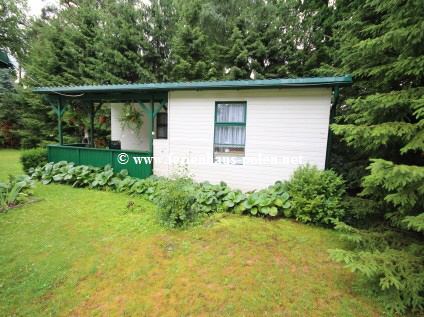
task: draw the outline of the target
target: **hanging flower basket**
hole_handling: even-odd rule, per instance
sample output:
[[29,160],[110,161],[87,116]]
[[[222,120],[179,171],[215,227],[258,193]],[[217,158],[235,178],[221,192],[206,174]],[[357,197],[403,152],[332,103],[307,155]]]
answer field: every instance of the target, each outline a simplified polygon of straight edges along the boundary
[[99,119],[99,123],[105,123],[107,118],[104,116],[100,116]]

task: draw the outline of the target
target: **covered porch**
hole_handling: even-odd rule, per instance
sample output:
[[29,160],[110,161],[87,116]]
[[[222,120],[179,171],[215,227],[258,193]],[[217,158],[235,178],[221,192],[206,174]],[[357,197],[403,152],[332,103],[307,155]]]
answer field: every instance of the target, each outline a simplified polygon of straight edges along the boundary
[[[47,145],[48,162],[55,162],[64,161],[73,162],[77,165],[87,165],[99,167],[107,165],[111,165],[116,173],[123,169],[128,169],[129,175],[140,178],[146,178],[153,174],[153,162],[149,158],[153,156],[153,140],[155,136],[155,119],[159,112],[166,113],[168,101],[168,92],[140,91],[135,92],[125,89],[125,85],[114,85],[112,86],[94,86],[72,87],[72,91],[65,93],[61,91],[64,87],[56,88],[38,88],[34,92],[46,94],[45,98],[52,107],[57,116],[58,124],[58,144]],[[145,125],[142,137],[146,144],[142,147],[128,148],[118,145],[101,148],[95,147],[95,113],[107,103],[115,104],[129,103],[144,114],[143,125]],[[63,116],[71,104],[77,104],[83,109],[83,113],[89,117],[88,142],[68,144],[64,143]]]

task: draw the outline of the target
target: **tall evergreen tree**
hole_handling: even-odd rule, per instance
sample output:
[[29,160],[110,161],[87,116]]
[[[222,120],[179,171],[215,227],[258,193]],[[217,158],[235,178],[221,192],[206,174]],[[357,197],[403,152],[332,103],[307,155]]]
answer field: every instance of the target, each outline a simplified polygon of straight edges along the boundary
[[145,7],[140,5],[139,1],[132,0],[123,2],[119,1],[109,3],[99,12],[103,22],[99,24],[98,30],[94,42],[99,44],[94,47],[96,51],[96,59],[97,63],[93,63],[100,74],[97,78],[96,82],[113,83],[141,83],[154,81],[154,76],[150,70],[150,66],[144,57],[153,49],[147,37],[147,22],[143,19]]
[[[373,279],[380,288],[385,305],[399,314],[409,308],[417,310],[424,308],[424,247],[422,234],[424,230],[424,97],[424,35],[422,20],[424,8],[419,1],[393,1],[357,0],[352,16],[341,23],[339,42],[341,46],[338,53],[343,72],[352,72],[356,83],[351,91],[355,97],[347,101],[340,124],[332,126],[334,132],[342,137],[347,144],[370,159],[367,169],[367,176],[363,179],[361,196],[377,201],[379,208],[368,217],[368,226],[363,231],[338,222],[337,228],[351,234],[346,236],[359,245],[356,251],[337,250],[332,252],[334,258],[347,264],[351,269],[360,271]],[[372,223],[371,219],[378,219],[378,223]],[[367,212],[374,210],[369,207]]]
[[229,71],[225,78],[232,80],[243,79],[250,79],[252,74],[249,58],[249,52],[247,48],[247,33],[246,22],[244,17],[240,17],[236,22],[231,35],[229,42],[230,48],[229,46],[226,58],[228,64]]
[[172,80],[179,81],[212,80],[218,76],[220,66],[216,59],[217,55],[215,50],[213,49],[214,45],[208,41],[208,38],[199,25],[199,14],[201,6],[201,0],[191,2],[189,6],[184,5],[180,8],[186,8],[187,10],[180,13],[178,22],[175,27],[176,32],[171,45],[170,66],[171,64],[171,76]]
[[144,59],[154,77],[155,81],[164,82],[171,80],[170,74],[171,72],[170,63],[171,43],[175,33],[175,19],[176,11],[173,0],[152,0],[148,6],[145,6],[145,11],[144,15],[147,29],[146,34],[151,49],[145,52]]

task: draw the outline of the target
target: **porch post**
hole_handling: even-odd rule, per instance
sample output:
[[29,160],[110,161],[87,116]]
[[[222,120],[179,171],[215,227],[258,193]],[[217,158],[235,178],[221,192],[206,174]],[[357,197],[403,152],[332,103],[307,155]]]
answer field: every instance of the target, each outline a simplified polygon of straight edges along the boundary
[[92,100],[89,104],[90,123],[90,137],[89,135],[90,141],[90,147],[93,148],[94,148],[94,103]]
[[[329,125],[333,124],[336,113],[336,107],[338,102],[339,96],[339,87],[340,86],[336,85],[333,89],[333,96],[330,111]],[[331,167],[332,144],[333,142],[333,133],[330,127],[329,126],[328,133],[327,145],[326,154],[325,169],[330,169]]]
[[154,125],[155,109],[153,97],[151,97],[150,100],[150,111],[149,115],[150,121],[150,151],[152,157],[153,155],[153,141]]
[[62,120],[63,106],[62,99],[59,95],[58,104],[58,109],[57,113],[58,117],[58,133],[59,133],[58,137],[59,145],[63,145],[63,137],[62,124]]

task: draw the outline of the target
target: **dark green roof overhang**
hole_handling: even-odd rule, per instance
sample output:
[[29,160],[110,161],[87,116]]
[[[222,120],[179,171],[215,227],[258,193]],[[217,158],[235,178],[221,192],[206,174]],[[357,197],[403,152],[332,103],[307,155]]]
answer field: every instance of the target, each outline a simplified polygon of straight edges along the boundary
[[4,51],[0,50],[0,68],[9,68],[13,67],[13,65],[10,61],[9,57],[8,56]]
[[343,86],[352,84],[352,75],[347,75],[340,77],[323,77],[301,78],[272,79],[260,80],[241,80],[229,81],[187,82],[159,83],[135,84],[109,85],[75,86],[53,87],[39,87],[32,90],[36,93],[40,93],[52,95],[57,94],[64,94],[68,95],[77,94],[95,94],[138,93],[166,92],[184,90],[228,90],[251,89],[302,87],[326,87]]

